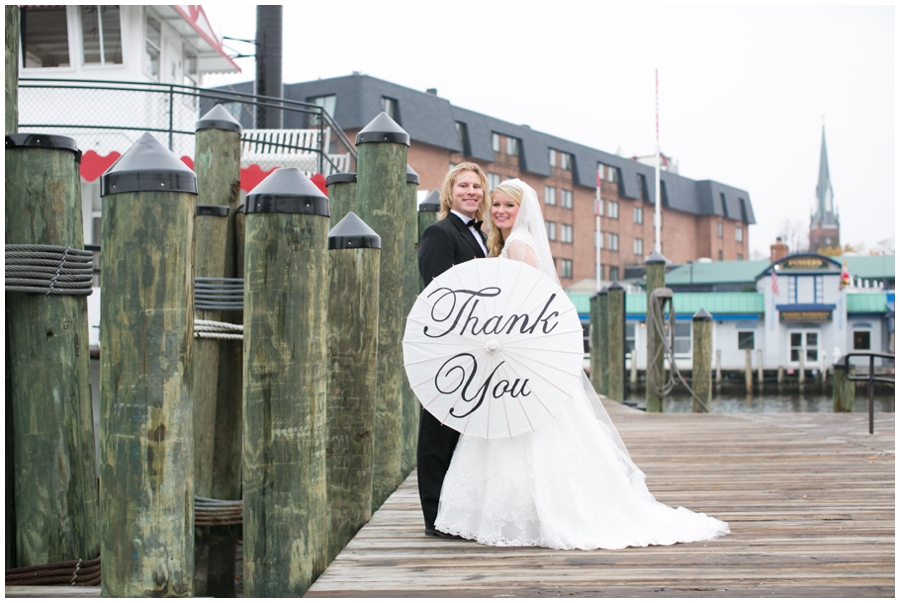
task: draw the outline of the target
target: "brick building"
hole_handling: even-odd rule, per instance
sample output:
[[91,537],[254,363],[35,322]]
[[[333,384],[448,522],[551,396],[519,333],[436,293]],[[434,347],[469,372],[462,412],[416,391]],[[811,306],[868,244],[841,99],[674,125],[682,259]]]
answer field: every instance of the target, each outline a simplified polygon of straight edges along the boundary
[[[543,204],[552,249],[563,286],[595,277],[595,238],[594,200],[599,169],[603,203],[601,260],[604,280],[621,280],[626,266],[640,265],[653,250],[654,232],[655,167],[452,105],[433,90],[421,92],[368,76],[355,75],[284,85],[284,98],[314,103],[326,108],[351,138],[380,112],[385,111],[411,135],[408,163],[420,175],[420,188],[424,193],[438,187],[450,166],[463,161],[476,161],[490,177],[491,188],[506,178],[519,177],[535,189]],[[669,261],[678,264],[701,258],[716,260],[737,260],[749,258],[748,226],[755,222],[748,192],[710,180],[695,181],[665,170],[661,174],[662,220],[662,251]],[[241,92],[252,92],[252,82],[228,87]],[[285,121],[284,128],[305,128],[312,124],[290,124]]]

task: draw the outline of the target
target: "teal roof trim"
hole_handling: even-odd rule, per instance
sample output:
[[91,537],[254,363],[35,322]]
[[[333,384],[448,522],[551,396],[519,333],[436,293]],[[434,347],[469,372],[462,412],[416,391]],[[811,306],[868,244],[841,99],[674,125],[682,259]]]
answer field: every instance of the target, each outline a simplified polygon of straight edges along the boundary
[[872,256],[846,257],[847,267],[852,277],[856,278],[880,280],[895,278],[895,255],[884,255],[882,256]]
[[887,302],[887,294],[884,292],[861,292],[857,293],[847,293],[847,310],[848,314],[884,314],[890,311]]
[[757,277],[769,264],[768,260],[741,260],[737,261],[697,262],[680,266],[665,274],[666,286],[705,285],[736,283],[755,284]]
[[[701,307],[715,316],[720,315],[752,314],[757,315],[765,314],[764,294],[749,292],[702,292],[700,293],[675,293],[673,297],[674,310],[676,314],[695,314]],[[646,314],[646,294],[626,294],[626,314]]]

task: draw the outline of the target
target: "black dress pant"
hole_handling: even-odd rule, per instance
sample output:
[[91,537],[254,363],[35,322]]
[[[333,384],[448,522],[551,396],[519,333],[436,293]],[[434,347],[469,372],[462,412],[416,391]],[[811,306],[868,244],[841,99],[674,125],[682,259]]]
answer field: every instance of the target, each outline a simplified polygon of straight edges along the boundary
[[422,409],[420,416],[419,434],[417,448],[417,474],[420,499],[426,529],[430,530],[434,529],[443,481],[448,468],[460,434],[455,430],[442,424],[427,410]]

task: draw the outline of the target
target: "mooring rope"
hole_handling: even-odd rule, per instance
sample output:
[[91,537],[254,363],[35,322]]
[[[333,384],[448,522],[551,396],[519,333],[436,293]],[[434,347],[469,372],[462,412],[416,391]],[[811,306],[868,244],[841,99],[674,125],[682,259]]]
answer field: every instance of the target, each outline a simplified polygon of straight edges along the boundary
[[5,291],[10,292],[18,292],[54,295],[89,296],[93,293],[93,255],[91,251],[76,249],[69,246],[6,244],[5,249]]
[[[705,411],[709,412],[708,407],[686,382],[677,367],[674,349],[675,315],[674,308],[671,303],[671,292],[661,294],[664,289],[656,289],[651,294],[647,310],[648,330],[652,329],[656,334],[659,345],[654,351],[653,358],[648,361],[646,376],[647,387],[651,389],[659,398],[663,398],[671,392],[678,381],[682,383],[691,395]],[[663,307],[667,298],[669,302],[669,321],[667,338],[665,315]],[[669,357],[670,371],[665,370],[665,357]],[[663,374],[659,374],[659,365],[662,365]],[[663,298],[663,304],[659,303],[659,298]]]
[[6,569],[6,586],[43,585],[60,585],[97,586],[101,581],[101,561],[99,556],[92,560],[76,560],[59,562],[22,568]]
[[243,325],[199,319],[194,319],[194,337],[199,338],[227,339],[228,340],[243,340]]
[[194,293],[195,309],[204,310],[243,310],[243,278],[235,278],[196,277]]

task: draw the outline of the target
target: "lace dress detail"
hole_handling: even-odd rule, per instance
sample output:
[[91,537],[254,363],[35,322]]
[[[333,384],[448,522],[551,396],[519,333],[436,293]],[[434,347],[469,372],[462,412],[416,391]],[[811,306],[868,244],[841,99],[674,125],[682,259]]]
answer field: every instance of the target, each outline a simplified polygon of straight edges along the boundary
[[[682,507],[672,508],[656,501],[646,487],[643,474],[615,444],[609,428],[598,420],[592,409],[590,398],[599,403],[586,376],[558,416],[535,431],[504,440],[488,440],[477,437],[461,435],[444,480],[436,524],[438,530],[494,546],[538,546],[557,549],[618,549],[635,546],[662,545],[711,539],[730,532],[727,524],[701,513],[695,513]],[[510,239],[499,256],[513,259],[527,251],[530,242],[527,235]]]

